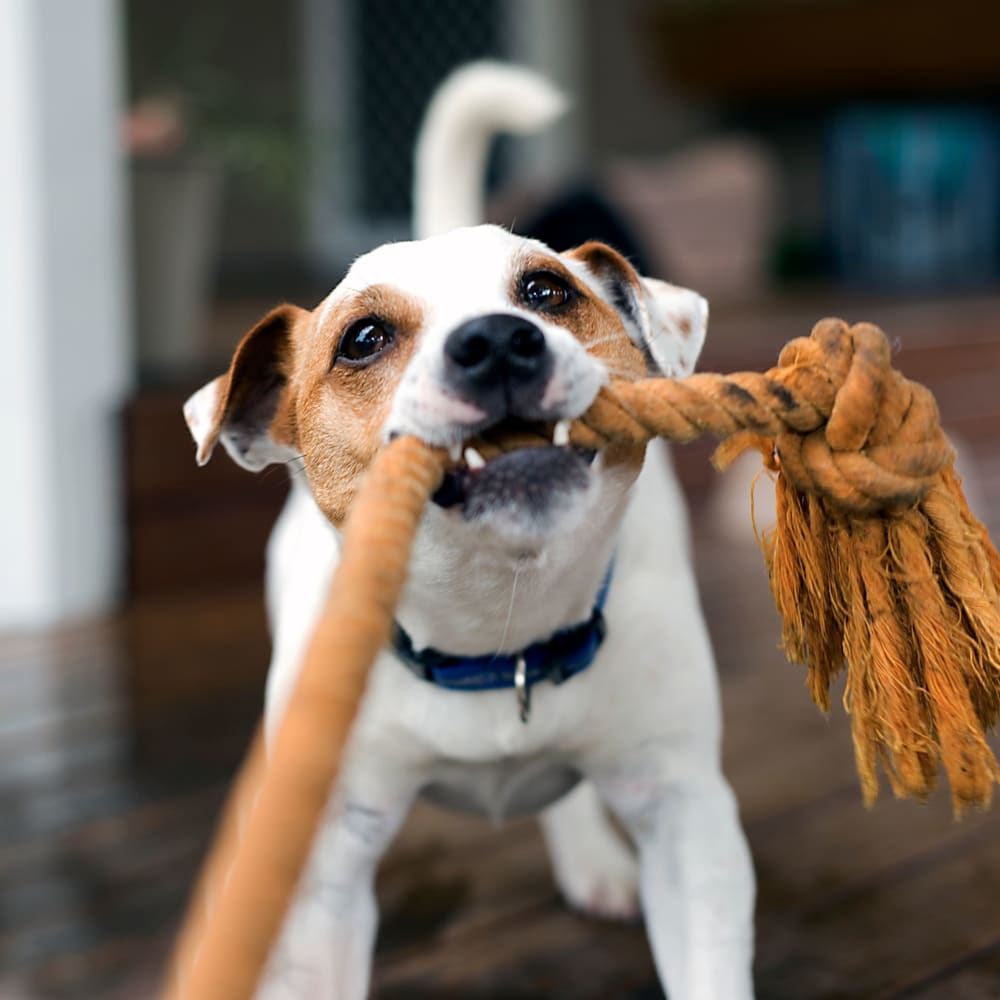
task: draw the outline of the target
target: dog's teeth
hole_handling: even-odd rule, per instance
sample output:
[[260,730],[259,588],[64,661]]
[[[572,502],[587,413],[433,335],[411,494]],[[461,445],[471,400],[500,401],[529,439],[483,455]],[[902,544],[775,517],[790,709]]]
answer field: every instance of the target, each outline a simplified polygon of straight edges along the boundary
[[449,447],[449,457],[453,463],[457,463],[461,461],[463,451],[461,442],[456,442]]
[[571,422],[568,420],[561,420],[554,426],[553,437],[553,444],[560,447],[569,445],[570,440],[570,426]]
[[480,453],[473,448],[471,447],[465,449],[464,456],[467,465],[470,470],[478,470],[486,466],[486,461]]

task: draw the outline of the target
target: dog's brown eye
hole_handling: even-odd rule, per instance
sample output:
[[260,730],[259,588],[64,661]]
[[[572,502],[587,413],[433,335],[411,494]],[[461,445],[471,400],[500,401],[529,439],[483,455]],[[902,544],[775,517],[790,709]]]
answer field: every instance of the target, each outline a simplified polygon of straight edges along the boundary
[[529,307],[539,310],[553,310],[567,304],[573,296],[573,291],[564,279],[550,272],[532,272],[523,277],[521,283],[521,298]]
[[394,335],[379,320],[369,317],[353,323],[341,337],[334,358],[334,363],[341,359],[348,363],[361,365],[371,362],[385,351],[394,342]]

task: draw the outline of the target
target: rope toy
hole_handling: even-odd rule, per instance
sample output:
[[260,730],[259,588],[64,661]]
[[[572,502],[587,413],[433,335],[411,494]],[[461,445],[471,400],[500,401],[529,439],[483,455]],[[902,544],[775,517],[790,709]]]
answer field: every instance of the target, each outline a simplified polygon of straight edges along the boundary
[[[686,443],[706,432],[727,440],[716,455],[723,466],[746,447],[757,447],[776,476],[777,525],[763,543],[772,589],[783,623],[783,642],[788,658],[807,664],[809,693],[822,709],[829,709],[831,681],[844,669],[858,773],[866,804],[878,795],[877,761],[881,760],[897,796],[925,797],[933,786],[939,759],[949,779],[955,812],[988,805],[1000,770],[983,734],[1000,713],[1000,557],[964,500],[931,393],[891,369],[889,343],[877,327],[827,319],[785,348],[769,372],[614,382],[571,429],[571,441],[589,447],[642,444],[657,436]],[[369,469],[344,527],[342,557],[279,734],[265,764],[259,732],[226,810],[176,949],[165,996],[171,1000],[244,1000],[251,997],[289,905],[336,777],[349,730],[363,693],[368,669],[387,639],[421,513],[449,464],[447,453],[401,437],[385,447]],[[482,452],[533,443],[523,434],[515,440],[484,442]]]

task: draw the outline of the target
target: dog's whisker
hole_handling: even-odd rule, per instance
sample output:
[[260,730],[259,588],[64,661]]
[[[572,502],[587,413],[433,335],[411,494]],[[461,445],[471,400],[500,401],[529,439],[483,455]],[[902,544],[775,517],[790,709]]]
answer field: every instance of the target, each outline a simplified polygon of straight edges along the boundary
[[513,615],[516,593],[518,579],[523,567],[523,562],[519,558],[515,563],[511,587],[509,604],[506,618],[502,633],[496,649],[503,650],[509,631]]
[[617,332],[603,336],[595,340],[587,341],[584,345],[588,353],[592,353],[592,348],[617,340],[621,339],[621,334]]
[[634,372],[631,372],[621,366],[613,365],[608,364],[602,361],[603,366],[608,373],[614,377],[629,378],[630,376],[634,376]]
[[635,371],[627,369],[622,366],[610,364],[603,358],[596,358],[603,366],[610,376],[628,380],[635,377]]
[[264,469],[260,474],[262,479],[270,478],[277,474],[282,468],[286,469],[289,476],[296,477],[303,473],[305,469],[305,460],[303,456],[299,455],[287,460],[274,463]]
[[615,333],[584,344],[587,354],[599,362],[612,376],[626,378],[635,378],[635,371],[622,366],[614,364],[611,360],[597,353],[594,349],[620,338],[620,334]]

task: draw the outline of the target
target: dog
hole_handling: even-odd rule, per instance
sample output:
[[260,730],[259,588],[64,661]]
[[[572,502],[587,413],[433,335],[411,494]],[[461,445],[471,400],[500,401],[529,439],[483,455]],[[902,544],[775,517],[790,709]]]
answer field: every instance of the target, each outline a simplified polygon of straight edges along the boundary
[[[298,471],[268,546],[267,596],[274,642],[266,695],[266,734],[273,738],[338,559],[339,531],[365,470],[387,438],[406,433],[451,450],[455,463],[421,520],[393,642],[376,661],[312,855],[258,994],[264,1000],[323,997],[358,1000],[367,994],[377,919],[373,882],[376,866],[418,795],[493,817],[538,813],[558,885],[570,905],[597,916],[631,920],[643,914],[660,981],[672,1000],[751,998],[753,872],[734,797],[720,770],[720,707],[713,660],[690,561],[686,512],[665,445],[586,451],[568,443],[568,422],[583,413],[608,379],[690,373],[704,340],[708,305],[696,293],[642,276],[613,248],[594,241],[562,253],[492,225],[453,227],[427,210],[421,227],[438,234],[381,246],[355,261],[341,282],[312,311],[286,304],[270,312],[240,342],[227,373],[200,389],[184,407],[201,464],[218,444],[250,471],[281,462]],[[475,80],[477,108],[495,125],[503,125],[511,104],[505,67],[490,66]],[[487,461],[475,443],[482,438],[504,439],[527,428],[552,442],[506,450]],[[546,100],[548,83],[521,79],[523,102]],[[463,110],[460,78],[449,83],[453,114]],[[604,809],[612,810],[635,844],[627,845]],[[464,158],[438,149],[453,173]]]

